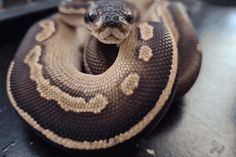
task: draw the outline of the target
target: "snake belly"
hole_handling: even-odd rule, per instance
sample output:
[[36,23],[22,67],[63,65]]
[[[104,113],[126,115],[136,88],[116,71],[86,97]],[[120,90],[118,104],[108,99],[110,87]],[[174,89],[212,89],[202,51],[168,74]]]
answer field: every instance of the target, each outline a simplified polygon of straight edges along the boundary
[[[72,61],[77,52],[76,39],[75,30],[62,22],[55,16],[37,23],[30,29],[23,41],[9,69],[7,83],[7,88],[9,97],[13,106],[22,119],[41,135],[50,141],[65,148],[77,150],[98,150],[110,148],[131,140],[137,136],[150,126],[156,117],[158,117],[163,108],[167,107],[174,94],[178,63],[177,50],[176,46],[167,30],[161,23],[155,22],[142,23],[133,30],[128,38],[122,43],[117,57],[114,63],[108,70],[101,74],[97,75],[91,75],[80,72]],[[77,61],[82,64],[80,60]]]

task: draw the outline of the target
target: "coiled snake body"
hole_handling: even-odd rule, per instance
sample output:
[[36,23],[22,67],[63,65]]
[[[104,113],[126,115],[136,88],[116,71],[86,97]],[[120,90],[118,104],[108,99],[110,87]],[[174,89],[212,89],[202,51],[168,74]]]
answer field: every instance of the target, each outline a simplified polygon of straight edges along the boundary
[[[177,98],[184,95],[191,87],[197,77],[200,68],[201,58],[201,51],[193,28],[181,4],[158,1],[139,1],[145,5],[135,6],[133,2],[119,1],[109,1],[101,0],[97,2],[74,1],[64,2],[60,7],[60,15],[56,14],[35,24],[28,32],[17,53],[14,60],[10,66],[8,76],[8,94],[13,106],[21,117],[35,130],[46,139],[62,147],[74,150],[101,150],[111,148],[133,140],[156,124],[169,106],[173,98]],[[85,24],[93,36],[89,37],[80,24]],[[143,8],[148,12],[144,15],[140,14]],[[81,22],[81,16],[85,19],[85,23]]]

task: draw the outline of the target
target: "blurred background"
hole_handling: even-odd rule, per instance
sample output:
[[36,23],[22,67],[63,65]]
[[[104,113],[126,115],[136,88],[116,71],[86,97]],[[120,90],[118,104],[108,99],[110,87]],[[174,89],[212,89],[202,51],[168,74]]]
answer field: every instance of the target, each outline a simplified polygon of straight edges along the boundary
[[[236,55],[236,0],[182,0],[186,6],[195,27],[201,43],[203,51],[203,59],[202,68],[198,79],[194,86],[191,90],[181,101],[173,103],[165,117],[154,131],[147,137],[128,151],[110,156],[135,157],[147,157],[151,156],[162,157],[236,157]],[[27,128],[18,117],[12,108],[6,94],[6,75],[9,64],[13,57],[25,33],[33,23],[57,11],[56,7],[61,0],[0,0],[0,157],[65,157],[69,155],[53,147],[36,136]]]

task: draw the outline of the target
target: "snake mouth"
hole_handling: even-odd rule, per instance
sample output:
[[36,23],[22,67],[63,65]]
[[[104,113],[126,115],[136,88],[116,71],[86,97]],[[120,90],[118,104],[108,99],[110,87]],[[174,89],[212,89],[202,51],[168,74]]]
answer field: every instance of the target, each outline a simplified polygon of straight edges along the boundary
[[119,44],[125,39],[128,37],[131,29],[130,27],[123,28],[115,27],[104,27],[106,28],[102,28],[92,31],[92,34],[100,41],[106,44]]

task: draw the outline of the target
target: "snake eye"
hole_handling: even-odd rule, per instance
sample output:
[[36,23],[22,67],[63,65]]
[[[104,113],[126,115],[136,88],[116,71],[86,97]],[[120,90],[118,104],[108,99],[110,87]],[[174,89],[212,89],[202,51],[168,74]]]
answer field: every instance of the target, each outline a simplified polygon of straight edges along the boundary
[[97,17],[96,13],[88,13],[84,15],[84,21],[87,23],[93,23],[97,18]]
[[128,23],[132,23],[134,18],[132,14],[130,13],[131,14],[127,14],[126,13],[125,18]]

